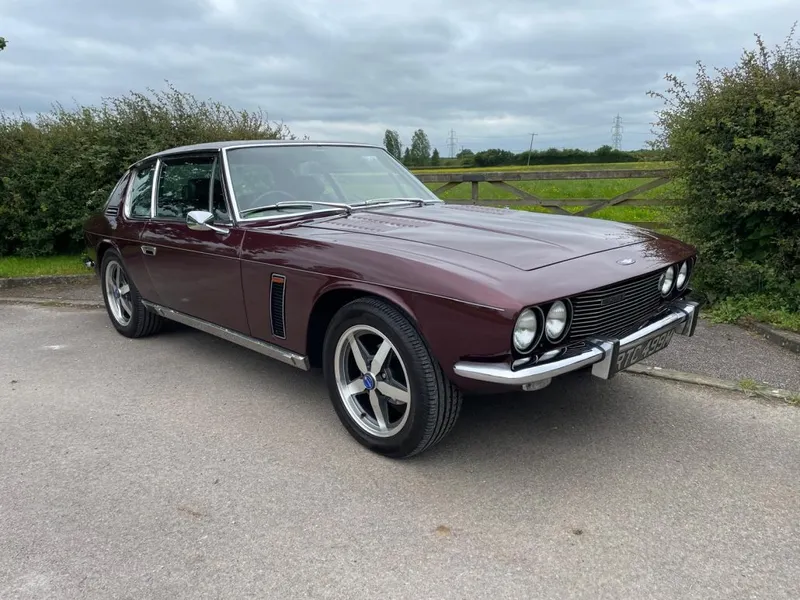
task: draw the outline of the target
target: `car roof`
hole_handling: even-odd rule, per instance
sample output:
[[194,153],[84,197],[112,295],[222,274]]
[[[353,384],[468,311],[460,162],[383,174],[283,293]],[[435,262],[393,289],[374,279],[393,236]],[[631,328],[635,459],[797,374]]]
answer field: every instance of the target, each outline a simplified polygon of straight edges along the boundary
[[217,151],[226,148],[254,146],[285,146],[308,145],[316,146],[323,145],[368,147],[377,148],[383,147],[375,144],[347,142],[299,140],[263,139],[261,140],[229,140],[195,144],[175,147],[152,154],[137,161],[134,166],[146,161],[156,158],[177,154],[190,152]]

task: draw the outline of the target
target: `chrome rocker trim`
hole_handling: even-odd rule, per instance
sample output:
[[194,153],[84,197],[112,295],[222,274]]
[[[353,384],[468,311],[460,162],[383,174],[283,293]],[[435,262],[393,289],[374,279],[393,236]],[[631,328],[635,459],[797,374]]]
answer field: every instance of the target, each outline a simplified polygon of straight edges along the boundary
[[493,383],[517,386],[545,381],[557,376],[592,365],[592,374],[602,379],[609,379],[613,364],[618,354],[637,344],[650,340],[672,329],[679,335],[694,336],[699,313],[700,303],[693,301],[681,301],[670,304],[670,314],[622,339],[589,339],[590,348],[578,355],[560,360],[555,360],[514,371],[508,363],[495,363],[459,362],[454,365],[454,372],[461,377]]
[[280,347],[214,324],[142,299],[142,304],[157,314],[168,319],[178,322],[257,352],[261,354],[306,371],[311,368],[307,357]]

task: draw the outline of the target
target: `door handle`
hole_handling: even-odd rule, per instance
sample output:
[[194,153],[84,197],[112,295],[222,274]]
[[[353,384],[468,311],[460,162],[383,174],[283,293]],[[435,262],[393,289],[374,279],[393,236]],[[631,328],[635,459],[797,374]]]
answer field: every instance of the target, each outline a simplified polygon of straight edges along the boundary
[[156,247],[143,245],[141,248],[142,253],[149,256],[155,256],[156,254]]

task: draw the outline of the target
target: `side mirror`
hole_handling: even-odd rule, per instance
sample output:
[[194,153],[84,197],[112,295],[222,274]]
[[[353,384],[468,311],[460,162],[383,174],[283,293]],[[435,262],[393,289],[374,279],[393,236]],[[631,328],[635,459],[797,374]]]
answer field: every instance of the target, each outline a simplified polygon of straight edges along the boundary
[[202,210],[193,210],[188,213],[186,217],[186,222],[189,229],[196,231],[214,231],[218,233],[225,234],[229,233],[229,229],[213,225],[214,215],[210,212]]

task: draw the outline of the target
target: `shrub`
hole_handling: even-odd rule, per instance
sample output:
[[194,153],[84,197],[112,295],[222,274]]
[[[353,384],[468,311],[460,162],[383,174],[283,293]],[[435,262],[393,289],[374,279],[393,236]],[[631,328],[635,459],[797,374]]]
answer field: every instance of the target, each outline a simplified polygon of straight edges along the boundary
[[57,104],[49,113],[30,119],[23,116],[0,114],[0,255],[13,254],[28,256],[75,252],[82,248],[82,224],[87,215],[101,206],[116,181],[130,164],[147,155],[173,146],[221,140],[242,139],[273,139],[293,137],[284,125],[268,123],[261,112],[238,111],[215,101],[200,101],[168,84],[168,90],[161,92],[148,90],[149,94],[134,93],[118,98],[105,99],[99,107],[79,106],[70,111]]
[[800,50],[793,29],[783,45],[769,50],[757,35],[757,50],[746,50],[733,68],[716,69],[712,76],[700,62],[693,89],[673,75],[665,77],[671,86],[665,93],[649,92],[666,103],[658,115],[660,134],[658,145],[676,165],[676,182],[682,191],[682,200],[676,225],[684,238],[697,246],[702,258],[697,271],[697,284],[713,299],[752,294],[767,294],[779,299],[780,304],[790,310],[800,310]]

